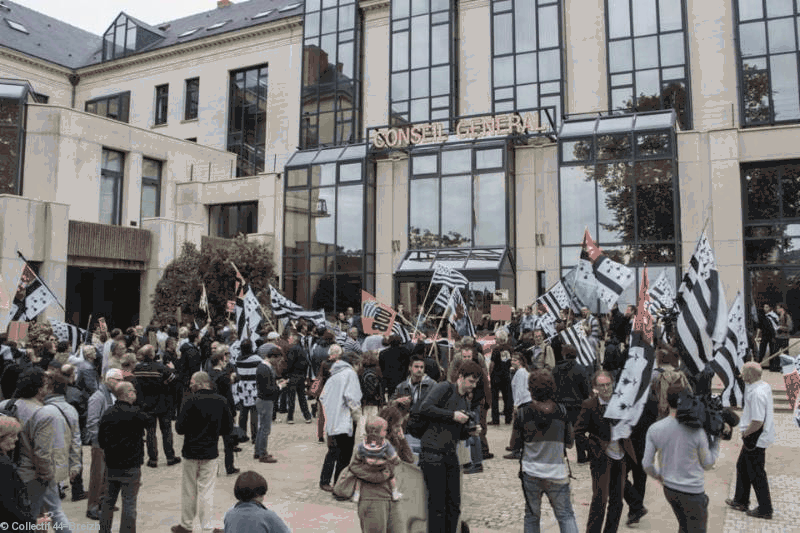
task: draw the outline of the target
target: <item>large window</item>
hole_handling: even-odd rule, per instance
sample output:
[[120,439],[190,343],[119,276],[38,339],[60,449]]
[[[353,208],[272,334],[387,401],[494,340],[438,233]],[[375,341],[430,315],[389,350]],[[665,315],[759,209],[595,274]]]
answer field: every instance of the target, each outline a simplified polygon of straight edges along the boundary
[[390,124],[397,125],[407,123],[446,120],[457,115],[457,100],[455,35],[457,31],[454,0],[395,0],[391,3],[390,90]]
[[121,58],[134,53],[145,48],[155,42],[161,40],[163,36],[159,35],[148,29],[138,25],[136,21],[121,13],[115,20],[103,35],[103,61]]
[[742,183],[745,263],[754,300],[759,307],[766,303],[773,306],[780,302],[786,303],[797,326],[800,315],[800,161],[748,165],[742,166]]
[[361,16],[356,0],[324,0],[321,5],[319,0],[309,0],[305,2],[304,42],[300,136],[300,149],[306,149],[355,142],[361,140]]
[[237,177],[254,175],[264,172],[267,106],[268,73],[267,64],[230,73],[229,120],[227,150],[238,155],[236,173]]
[[561,17],[559,0],[491,0],[492,11],[493,95],[493,108],[495,113],[549,106],[556,106],[556,118],[560,117],[562,106],[562,92]]
[[97,115],[127,123],[129,118],[130,91],[94,99],[86,102],[85,107],[85,111]]
[[[666,269],[674,285],[677,278],[677,269],[681,260],[679,231],[680,225],[676,160],[675,134],[673,130],[634,129],[633,117],[601,119],[591,135],[583,138],[562,138],[560,145],[560,220],[561,264],[565,272],[578,263],[585,227],[610,258],[637,270],[647,264],[650,280],[655,280],[662,269]],[[632,284],[623,295],[621,304],[635,303],[638,284]],[[615,130],[619,120],[628,120],[631,130]],[[648,116],[637,115],[636,122],[644,122]]]
[[103,224],[118,225],[121,223],[123,171],[124,165],[124,153],[107,149],[102,149],[102,155],[101,170],[99,222]]
[[27,82],[14,80],[7,80],[0,84],[0,194],[22,195],[22,186],[23,168],[27,103],[32,100],[33,95]]
[[800,8],[790,0],[737,0],[736,7],[739,50],[741,122],[744,126],[800,121],[800,90],[798,86],[798,18]]
[[418,151],[411,156],[411,179],[409,185],[409,207],[408,244],[410,249],[459,248],[506,246],[510,235],[509,226],[513,213],[513,193],[508,185],[505,169],[506,150],[503,145],[473,147],[468,145],[439,151]]
[[257,233],[257,224],[258,202],[248,202],[246,203],[226,204],[212,205],[209,207],[210,213],[209,219],[210,223],[209,234],[215,237],[232,238],[239,234],[244,234]]
[[690,89],[684,6],[682,0],[606,0],[607,12],[609,105],[611,110],[636,111],[648,111],[671,108],[676,110],[681,128],[687,130],[692,128]]
[[155,87],[155,111],[154,124],[159,125],[166,124],[168,119],[168,108],[169,88],[168,84]]
[[141,218],[160,217],[160,202],[162,162],[157,160],[144,158],[142,169],[141,202]]
[[362,146],[329,150],[309,154],[310,164],[293,167],[304,154],[299,152],[288,165],[285,197],[284,246],[284,289],[286,295],[304,307],[332,312],[360,305],[362,289],[372,291],[375,285],[375,188],[373,173],[366,170]]
[[185,80],[185,101],[184,120],[192,120],[198,118],[199,94],[199,77]]

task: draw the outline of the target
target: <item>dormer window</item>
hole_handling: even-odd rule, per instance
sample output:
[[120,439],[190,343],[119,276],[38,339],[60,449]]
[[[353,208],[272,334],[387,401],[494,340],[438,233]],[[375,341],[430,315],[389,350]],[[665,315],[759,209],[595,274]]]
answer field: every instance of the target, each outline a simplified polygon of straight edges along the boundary
[[201,29],[202,28],[195,28],[184,32],[179,35],[178,34],[178,38],[184,38],[192,35]]
[[103,60],[107,61],[128,56],[145,48],[164,37],[159,31],[138,22],[124,13],[121,13],[103,35]]
[[20,32],[27,34],[29,34],[29,32],[25,26],[17,22],[7,19],[5,19],[8,26],[13,29]]
[[279,12],[284,13],[282,12],[287,12],[295,9],[301,6],[303,4],[299,3],[294,3],[289,5],[288,5],[278,9]]
[[271,10],[260,12],[255,15],[251,18],[251,20],[255,20],[261,18],[263,18],[268,16],[276,10],[272,9]]
[[206,27],[206,31],[211,31],[217,29],[218,29],[224,26],[228,23],[232,21],[233,20],[227,20],[225,21],[219,22],[212,25],[207,28]]

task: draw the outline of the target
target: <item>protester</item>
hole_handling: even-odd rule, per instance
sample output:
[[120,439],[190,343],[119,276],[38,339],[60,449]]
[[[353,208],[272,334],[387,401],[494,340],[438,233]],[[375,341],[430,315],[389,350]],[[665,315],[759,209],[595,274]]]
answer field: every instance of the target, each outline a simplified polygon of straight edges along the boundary
[[191,533],[195,515],[199,513],[200,527],[207,528],[211,516],[216,478],[219,437],[230,433],[233,427],[233,420],[225,399],[214,392],[208,373],[196,372],[190,379],[190,387],[192,394],[183,405],[176,424],[176,432],[184,436],[182,454],[184,461],[183,465],[181,523],[171,527],[172,533]]
[[[511,367],[513,374],[511,385],[512,391],[514,409],[512,418],[516,419],[520,408],[531,401],[531,397],[528,384],[529,382],[529,374],[525,357],[518,352],[514,352],[510,357]],[[514,449],[513,444],[519,436],[516,433],[516,423],[512,428],[512,433],[510,443],[506,450],[512,452],[504,457],[505,459],[516,460],[520,458],[520,453],[518,449]]]
[[[234,367],[229,362],[229,349],[226,345],[222,344],[212,350],[211,363],[212,367],[209,372],[209,377],[214,385],[215,392],[226,399],[231,414],[235,413],[235,404],[232,391]],[[237,444],[236,440],[231,434],[222,436],[224,451],[224,464],[227,475],[237,474],[241,471],[234,466],[234,452],[237,448]]]
[[354,424],[357,425],[361,412],[362,394],[357,375],[359,356],[352,352],[346,352],[331,366],[331,375],[325,385],[320,399],[325,412],[325,429],[328,439],[328,449],[320,475],[320,487],[323,491],[332,492],[331,480],[335,484],[341,472],[350,461],[354,445]]
[[502,393],[503,399],[503,413],[506,424],[510,424],[512,420],[513,404],[511,386],[511,373],[510,354],[513,349],[508,343],[509,337],[508,333],[501,329],[495,334],[496,344],[493,346],[489,371],[492,397],[491,402],[492,419],[489,425],[498,425],[500,420],[499,400]]
[[529,351],[530,355],[529,362],[530,369],[546,368],[552,370],[555,366],[555,356],[553,350],[548,341],[545,340],[544,330],[536,329],[533,333],[534,344]]
[[[680,532],[690,532],[705,533],[708,521],[708,497],[704,491],[704,471],[712,468],[719,455],[719,441],[716,437],[710,447],[708,437],[702,428],[691,428],[680,423],[676,416],[680,395],[688,390],[679,381],[667,387],[667,399],[670,411],[669,416],[653,424],[647,432],[645,449],[642,465],[645,471],[661,483],[666,500],[671,506],[678,520]],[[656,464],[656,453],[660,459],[660,464]]]
[[435,385],[421,403],[419,410],[420,418],[429,423],[421,438],[421,450],[419,466],[422,471],[428,495],[428,533],[455,533],[461,511],[460,465],[456,450],[457,441],[466,439],[477,430],[477,426],[467,426],[469,406],[467,397],[474,389],[483,374],[481,367],[470,360],[464,360],[458,367],[456,383],[445,382]]
[[613,379],[608,371],[602,370],[594,374],[592,381],[592,387],[596,396],[583,402],[575,430],[575,439],[585,447],[590,459],[590,467],[592,482],[592,495],[586,533],[617,532],[623,509],[623,497],[626,475],[626,467],[625,454],[635,461],[635,452],[630,439],[611,440],[611,425],[609,420],[604,417],[605,411],[613,393]]
[[342,345],[343,351],[348,352],[353,352],[358,355],[362,355],[362,347],[359,341],[359,333],[358,328],[348,326],[347,328],[342,328],[347,331],[347,337]]
[[289,347],[286,354],[287,364],[286,375],[288,378],[288,384],[285,389],[287,392],[287,414],[286,423],[293,424],[295,405],[295,398],[297,398],[301,411],[306,423],[310,424],[312,420],[306,397],[305,382],[306,377],[309,367],[309,360],[297,333],[291,333],[288,338]]
[[[789,339],[793,329],[793,323],[792,318],[785,303],[778,303],[776,306],[776,311],[779,318],[778,324],[776,329],[775,350],[779,352],[782,348],[784,354],[789,355],[788,349]],[[770,361],[769,370],[773,372],[781,372],[780,356],[776,356]]]
[[[409,378],[398,385],[394,391],[392,398],[394,404],[401,406],[405,413],[409,413],[419,405],[436,383],[435,381],[425,374],[425,362],[418,356],[412,356],[409,366]],[[420,440],[406,432],[405,437],[412,451],[418,459],[421,449]]]
[[280,390],[287,385],[288,379],[278,380],[274,365],[283,354],[277,346],[273,349],[256,369],[257,394],[256,405],[258,416],[258,431],[255,442],[254,457],[262,463],[274,463],[278,462],[272,455],[267,453],[268,445],[268,438],[271,431],[272,415]]
[[[356,464],[362,465],[369,474],[368,478],[378,477],[388,484],[392,494],[392,501],[399,501],[403,496],[397,489],[396,480],[394,476],[394,466],[400,463],[400,458],[391,443],[386,439],[388,426],[387,421],[377,416],[371,416],[365,424],[365,431],[366,435],[363,441],[359,443],[353,459],[351,463],[351,467]],[[356,478],[355,490],[351,500],[358,503],[360,495],[361,479],[358,474],[353,474]],[[366,482],[375,483],[374,479],[366,479]]]
[[241,355],[235,361],[236,372],[238,379],[234,389],[234,398],[240,410],[238,425],[244,433],[242,441],[246,441],[248,415],[250,419],[251,442],[255,444],[258,428],[258,418],[256,408],[257,387],[256,378],[256,370],[263,360],[252,350],[252,343],[248,338],[240,342]]
[[0,477],[3,481],[0,485],[0,523],[26,525],[34,525],[35,521],[30,508],[30,503],[25,485],[20,477],[17,466],[9,455],[17,446],[18,436],[22,429],[20,422],[14,417],[0,415]]
[[154,361],[155,349],[152,345],[146,344],[137,351],[142,360],[134,369],[134,375],[136,379],[136,395],[143,412],[149,415],[146,433],[148,461],[147,466],[155,469],[158,465],[158,445],[156,431],[157,425],[161,432],[163,450],[169,466],[180,463],[181,459],[175,456],[171,421],[168,416],[168,383],[173,373],[161,363]]
[[[568,420],[573,427],[576,425],[583,401],[589,398],[591,393],[589,379],[584,370],[577,362],[577,349],[571,345],[565,345],[562,349],[562,360],[558,362],[552,374],[556,384],[558,401],[566,408]],[[588,462],[585,450],[579,445],[576,450],[578,463]]]
[[103,414],[115,403],[115,399],[111,391],[122,381],[122,372],[118,369],[110,369],[107,373],[104,382],[99,385],[97,390],[89,399],[87,415],[87,437],[91,443],[91,455],[90,478],[86,517],[95,520],[100,520],[100,506],[101,500],[107,489],[106,465],[103,450],[100,446],[98,436],[100,422]]
[[141,478],[141,466],[144,461],[143,440],[146,429],[150,426],[151,416],[142,411],[135,403],[137,398],[135,387],[131,383],[123,382],[118,384],[114,391],[117,401],[102,417],[99,427],[98,440],[104,454],[107,471],[107,489],[102,502],[100,520],[100,532],[110,533],[112,524],[114,507],[121,491],[122,494],[122,512],[120,524],[120,532],[136,531],[137,501]]
[[566,409],[556,402],[556,384],[550,371],[546,369],[537,369],[530,372],[527,386],[532,400],[519,407],[515,421],[516,439],[512,448],[521,455],[520,472],[525,503],[524,533],[534,533],[540,530],[542,492],[547,495],[559,526],[561,533],[577,533],[578,529],[574,512],[571,504],[568,470],[565,461],[565,447],[570,448],[573,443],[573,432]]
[[291,531],[281,518],[273,511],[266,508],[263,503],[264,497],[268,490],[267,480],[258,473],[253,471],[246,471],[238,476],[234,486],[234,494],[238,502],[230,509],[226,513],[224,517],[224,533],[287,533]]
[[391,335],[388,339],[388,347],[379,353],[379,364],[381,373],[383,380],[384,389],[390,393],[394,391],[401,382],[406,378],[410,357],[410,351],[403,345],[402,338],[398,335]]
[[362,411],[357,431],[358,438],[363,439],[365,435],[365,424],[368,419],[372,417],[376,417],[380,408],[386,403],[386,396],[383,387],[381,371],[379,367],[379,362],[376,353],[372,351],[365,351],[362,355],[359,373],[359,382],[362,392]]
[[780,317],[773,310],[771,305],[764,303],[761,310],[758,314],[759,320],[758,322],[760,335],[758,358],[757,362],[762,362],[767,357],[776,351],[776,336],[780,321]]
[[[749,362],[744,364],[741,372],[745,387],[744,407],[739,425],[742,435],[743,445],[736,466],[736,487],[733,499],[725,500],[729,506],[740,511],[745,511],[747,515],[755,518],[772,519],[773,509],[767,475],[765,469],[765,451],[775,440],[774,414],[772,393],[770,385],[762,380],[762,369],[759,363]],[[752,486],[759,506],[749,510],[750,490]]]

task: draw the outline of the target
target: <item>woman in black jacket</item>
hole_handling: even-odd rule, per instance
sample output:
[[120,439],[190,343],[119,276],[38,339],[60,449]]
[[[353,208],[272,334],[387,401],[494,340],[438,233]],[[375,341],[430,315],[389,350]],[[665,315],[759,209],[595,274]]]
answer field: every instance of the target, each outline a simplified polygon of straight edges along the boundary
[[381,371],[376,353],[373,351],[366,351],[361,358],[361,369],[359,373],[359,381],[362,393],[362,415],[359,420],[358,429],[358,438],[362,438],[365,434],[364,429],[367,418],[377,416],[379,410],[385,403],[385,395]]
[[21,430],[21,425],[17,419],[9,416],[0,415],[0,477],[3,481],[0,485],[0,523],[10,524],[14,523],[23,524],[35,524],[31,511],[26,488],[19,475],[15,464],[9,455],[16,447],[18,435]]

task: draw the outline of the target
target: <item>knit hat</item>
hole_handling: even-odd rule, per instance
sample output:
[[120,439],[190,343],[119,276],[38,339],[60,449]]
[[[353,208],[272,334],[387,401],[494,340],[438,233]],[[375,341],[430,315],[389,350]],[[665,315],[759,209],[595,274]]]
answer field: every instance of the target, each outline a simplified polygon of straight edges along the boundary
[[19,433],[21,431],[22,427],[20,423],[16,418],[9,416],[4,415],[0,415],[0,439],[5,438],[7,435]]

